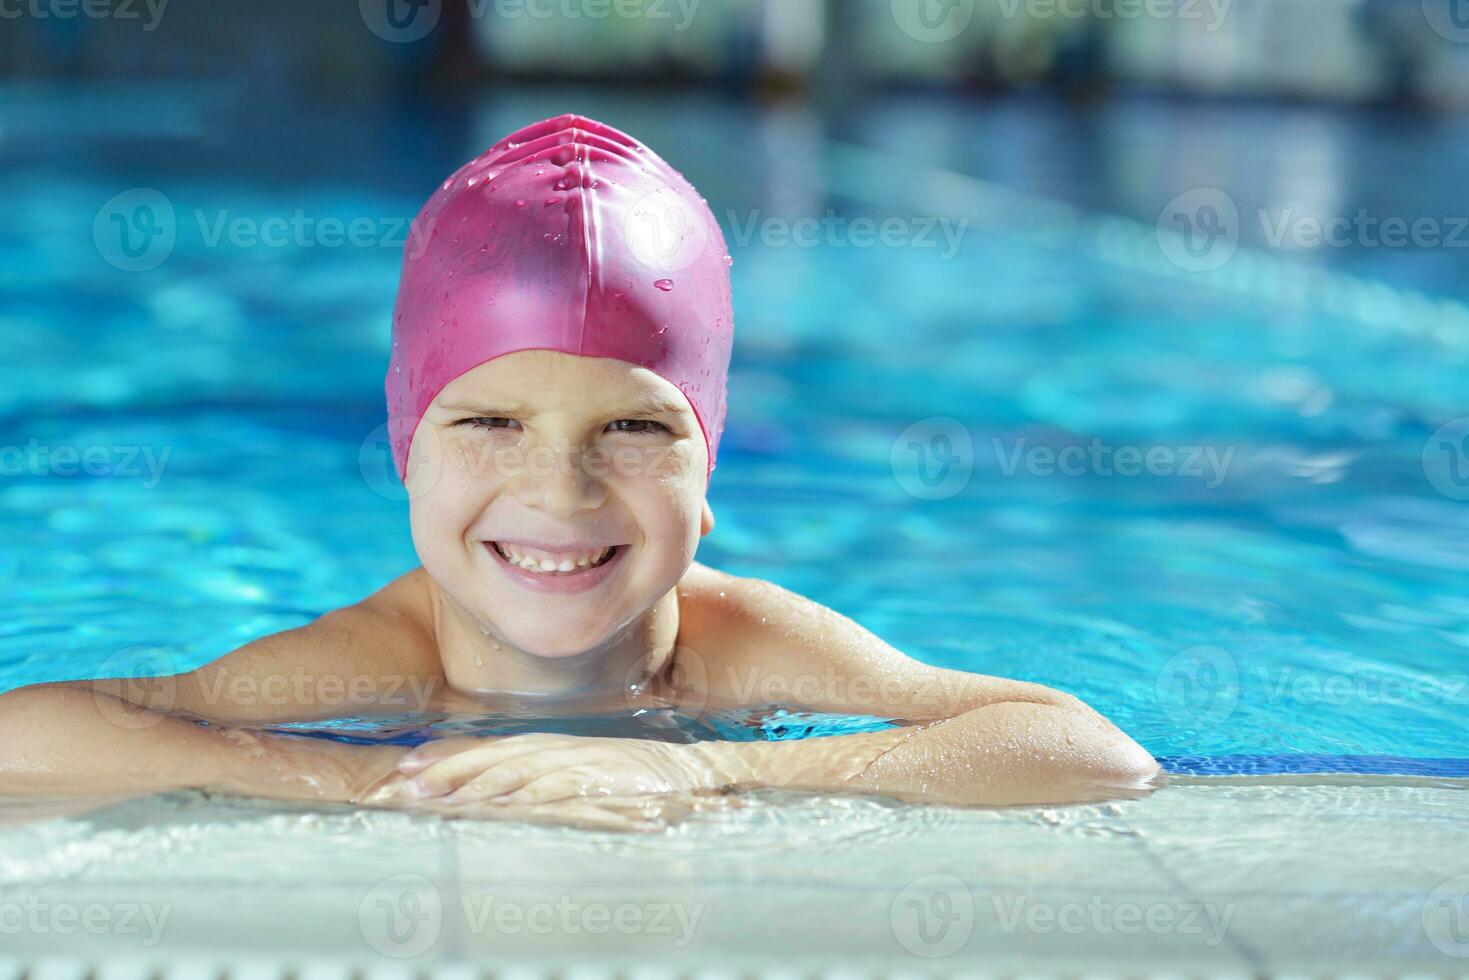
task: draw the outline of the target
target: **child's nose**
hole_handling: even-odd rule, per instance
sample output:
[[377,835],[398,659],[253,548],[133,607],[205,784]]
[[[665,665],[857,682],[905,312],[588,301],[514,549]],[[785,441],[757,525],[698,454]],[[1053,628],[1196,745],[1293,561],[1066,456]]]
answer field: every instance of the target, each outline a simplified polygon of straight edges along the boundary
[[562,442],[558,445],[543,444],[530,450],[524,472],[514,481],[514,492],[521,503],[547,512],[555,516],[563,516],[599,507],[606,500],[606,486],[587,464],[587,451],[575,443]]

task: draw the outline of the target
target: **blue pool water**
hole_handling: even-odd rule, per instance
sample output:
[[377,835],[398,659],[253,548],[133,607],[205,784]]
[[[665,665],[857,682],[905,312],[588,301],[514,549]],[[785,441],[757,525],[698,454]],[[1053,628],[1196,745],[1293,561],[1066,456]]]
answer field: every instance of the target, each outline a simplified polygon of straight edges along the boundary
[[[1440,300],[1466,301],[1464,256],[1451,250],[1285,255],[1290,268],[1350,274],[1359,300],[1281,304],[1238,282],[1205,281],[1120,257],[1041,200],[1125,218],[1117,234],[1146,234],[1163,203],[1191,186],[1224,185],[1244,203],[1292,193],[1259,175],[1329,170],[1336,208],[1364,200],[1389,213],[1464,213],[1460,134],[1344,118],[1303,130],[1286,110],[1236,109],[1208,122],[1255,156],[1195,158],[1176,109],[1143,105],[1100,110],[1083,125],[1055,105],[972,107],[897,101],[832,131],[792,109],[756,113],[704,97],[646,102],[574,91],[408,113],[262,104],[231,87],[43,90],[12,87],[0,96],[0,448],[0,596],[0,689],[166,663],[182,671],[357,599],[416,564],[382,439],[382,388],[402,226],[445,174],[516,126],[569,108],[607,117],[665,153],[729,220],[738,325],[728,427],[710,496],[719,524],[698,557],[719,569],[771,579],[843,611],[928,663],[1043,682],[1086,698],[1178,771],[1370,771],[1469,776],[1469,444],[1448,424],[1469,414],[1469,327],[1458,306],[1402,304],[1399,289]],[[911,241],[863,246],[832,232],[811,248],[786,241],[770,218],[826,217],[899,219]],[[161,194],[173,218],[133,231],[173,231],[165,259],[122,247],[111,214],[138,215],[137,187]],[[366,244],[333,244],[330,220],[369,219]],[[1015,217],[992,206],[995,185],[1037,194]],[[1119,451],[1159,451],[1154,473],[1118,473]],[[1386,175],[1406,159],[1427,174],[1399,199]],[[236,218],[261,231],[275,218],[283,245],[230,233]],[[937,229],[969,221],[952,255]],[[1070,472],[1058,472],[1037,449],[1069,452]],[[53,455],[67,447],[93,453],[91,465]],[[980,178],[943,186],[931,170]]]

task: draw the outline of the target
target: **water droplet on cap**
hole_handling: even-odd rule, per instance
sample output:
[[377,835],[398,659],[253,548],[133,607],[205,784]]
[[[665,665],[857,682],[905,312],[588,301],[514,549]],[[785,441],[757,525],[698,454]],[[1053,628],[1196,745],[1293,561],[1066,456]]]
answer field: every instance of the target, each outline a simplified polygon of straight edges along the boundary
[[674,287],[674,281],[671,279],[664,279],[656,280],[653,285],[658,289],[665,292],[671,291]]

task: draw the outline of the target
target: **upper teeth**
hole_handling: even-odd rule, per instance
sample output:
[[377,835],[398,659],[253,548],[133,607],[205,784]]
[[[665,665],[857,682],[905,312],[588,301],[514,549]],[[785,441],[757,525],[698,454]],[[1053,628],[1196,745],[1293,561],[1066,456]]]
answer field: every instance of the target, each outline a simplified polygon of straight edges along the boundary
[[529,571],[543,573],[568,572],[595,564],[605,558],[612,549],[606,547],[592,551],[550,551],[498,542],[496,546],[510,563]]

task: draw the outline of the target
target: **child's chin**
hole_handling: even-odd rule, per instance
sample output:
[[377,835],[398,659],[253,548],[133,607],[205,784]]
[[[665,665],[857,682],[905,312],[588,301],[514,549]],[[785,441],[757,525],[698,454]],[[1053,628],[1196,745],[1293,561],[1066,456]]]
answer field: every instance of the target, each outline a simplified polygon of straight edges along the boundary
[[519,650],[548,660],[563,659],[579,656],[604,644],[610,634],[607,630],[592,628],[580,630],[568,629],[563,626],[551,635],[540,629],[523,631],[508,631],[506,638]]

